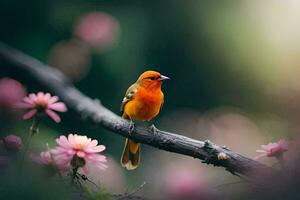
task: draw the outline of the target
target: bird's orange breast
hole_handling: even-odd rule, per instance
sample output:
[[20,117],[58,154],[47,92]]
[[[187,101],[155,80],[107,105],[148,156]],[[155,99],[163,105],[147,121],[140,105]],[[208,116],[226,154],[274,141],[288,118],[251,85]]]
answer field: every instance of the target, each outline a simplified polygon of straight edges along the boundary
[[124,108],[124,113],[129,116],[133,119],[141,120],[145,121],[149,121],[156,116],[159,112],[162,105],[164,96],[163,95],[162,91],[160,89],[148,91],[144,89],[140,89],[135,95],[133,99],[126,104]]

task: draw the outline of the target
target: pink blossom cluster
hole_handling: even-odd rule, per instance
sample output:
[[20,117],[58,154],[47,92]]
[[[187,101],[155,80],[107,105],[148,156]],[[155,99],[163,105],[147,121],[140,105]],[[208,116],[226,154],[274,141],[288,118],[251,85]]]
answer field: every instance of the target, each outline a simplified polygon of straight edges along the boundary
[[0,140],[0,145],[9,150],[16,150],[16,151],[20,149],[22,146],[22,140],[19,136],[12,134],[7,136],[6,136],[1,139]]
[[[22,147],[22,140],[19,136],[12,134],[11,134],[1,138],[0,139],[0,144],[1,150],[3,149],[7,151],[14,152],[18,152]],[[11,163],[12,159],[9,155],[13,155],[11,154],[3,154],[5,155],[0,155],[0,168],[2,167],[4,168],[8,166]]]
[[[90,172],[89,168],[91,165],[95,166],[100,169],[105,170],[107,167],[105,163],[106,161],[106,156],[98,153],[105,151],[105,145],[98,145],[98,141],[94,139],[89,138],[85,136],[74,134],[69,134],[68,137],[64,136],[60,136],[60,137],[56,139],[57,146],[53,149],[49,151],[45,152],[41,152],[39,156],[31,156],[32,160],[41,165],[50,165],[56,167],[63,172],[69,172],[76,167],[77,169],[81,168],[86,175]],[[80,160],[82,161],[79,166],[74,160]]]
[[42,152],[38,155],[33,154],[30,156],[32,160],[33,161],[38,164],[47,166],[48,165],[55,165],[55,163],[50,152],[48,151],[44,151],[46,152]]
[[56,96],[51,96],[49,93],[39,92],[36,94],[32,93],[27,96],[23,98],[22,102],[17,103],[17,107],[29,110],[24,114],[23,119],[26,120],[31,118],[40,114],[45,114],[52,118],[55,122],[59,123],[61,120],[59,116],[56,112],[66,112],[67,108],[65,104],[61,102],[58,102],[59,98]]
[[256,152],[260,153],[259,155],[254,158],[255,159],[259,159],[263,157],[274,157],[278,158],[282,156],[284,152],[286,152],[288,149],[288,142],[286,140],[282,139],[277,142],[273,143],[270,143],[266,145],[261,145],[261,148],[263,148],[256,151]]

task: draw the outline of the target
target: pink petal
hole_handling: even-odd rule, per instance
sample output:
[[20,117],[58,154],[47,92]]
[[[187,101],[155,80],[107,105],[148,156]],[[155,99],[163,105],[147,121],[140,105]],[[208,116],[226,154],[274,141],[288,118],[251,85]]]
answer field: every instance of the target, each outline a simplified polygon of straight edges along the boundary
[[50,100],[51,96],[49,93],[47,93],[44,95],[44,99],[48,102]]
[[48,103],[51,104],[52,104],[58,101],[59,98],[57,96],[53,96],[49,99]]
[[32,118],[37,112],[37,110],[35,109],[33,109],[23,115],[23,119],[26,120]]
[[105,150],[107,148],[103,145],[98,145],[100,146],[90,147],[85,149],[86,152],[91,153],[101,152]]
[[57,144],[65,148],[71,148],[71,146],[67,138],[65,137],[67,136],[60,136],[59,139],[56,140]]
[[78,151],[77,154],[78,157],[83,158],[84,158],[86,154],[84,154],[86,153],[82,151]]
[[65,154],[61,154],[56,156],[55,155],[55,159],[58,161],[66,161],[71,160],[73,156],[71,155]]
[[61,120],[59,116],[60,115],[58,115],[53,111],[49,109],[46,109],[45,112],[57,123],[59,123]]
[[30,104],[33,104],[33,100],[28,97],[24,97],[23,101]]
[[44,96],[44,93],[42,92],[38,92],[37,95],[38,98],[40,98]]
[[288,150],[288,146],[289,142],[283,139],[280,139],[278,143],[282,149],[287,150]]
[[30,95],[29,93],[29,98],[33,101],[37,98],[36,94],[32,93]]
[[67,110],[67,108],[64,103],[60,102],[57,103],[49,104],[48,108],[49,108],[56,111],[62,112],[66,112]]
[[88,147],[92,147],[97,146],[98,142],[97,140],[92,140],[88,145]]
[[72,149],[70,149],[66,152],[70,155],[73,155],[77,152]]
[[68,140],[71,145],[74,145],[74,141],[75,143],[74,139],[74,135],[73,134],[69,134],[68,136]]
[[65,149],[61,147],[56,147],[56,148],[51,150],[51,154],[56,155],[62,154],[66,153],[66,149]]
[[106,162],[107,160],[106,161],[106,156],[98,154],[89,154],[91,155],[87,155],[87,159],[88,159],[92,161],[102,162]]

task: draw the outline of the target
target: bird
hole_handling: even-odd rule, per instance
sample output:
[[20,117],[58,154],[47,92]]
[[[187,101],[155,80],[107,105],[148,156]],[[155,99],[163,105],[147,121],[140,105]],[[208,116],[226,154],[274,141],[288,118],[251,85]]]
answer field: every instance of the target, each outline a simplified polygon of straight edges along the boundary
[[[165,80],[170,79],[169,77],[162,75],[158,72],[149,70],[150,71],[146,71],[140,75],[136,82],[129,87],[126,92],[121,105],[121,117],[130,121],[129,135],[133,131],[134,127],[133,120],[137,120],[144,121],[148,122],[149,126],[154,133],[157,129],[152,123],[151,125],[151,120],[158,115],[164,102],[164,95],[161,89],[162,83]],[[128,170],[134,170],[139,166],[141,149],[140,144],[130,139],[126,138],[124,147],[121,158],[121,165]]]

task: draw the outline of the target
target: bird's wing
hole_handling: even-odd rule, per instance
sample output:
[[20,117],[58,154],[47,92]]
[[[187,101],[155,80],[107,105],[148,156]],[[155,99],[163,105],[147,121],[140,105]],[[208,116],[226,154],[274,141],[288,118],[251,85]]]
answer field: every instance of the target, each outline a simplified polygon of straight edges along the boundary
[[120,109],[121,113],[122,116],[124,112],[124,108],[126,104],[127,103],[133,99],[134,97],[134,96],[138,90],[138,86],[135,82],[134,84],[130,86],[127,90],[125,95],[122,101]]

